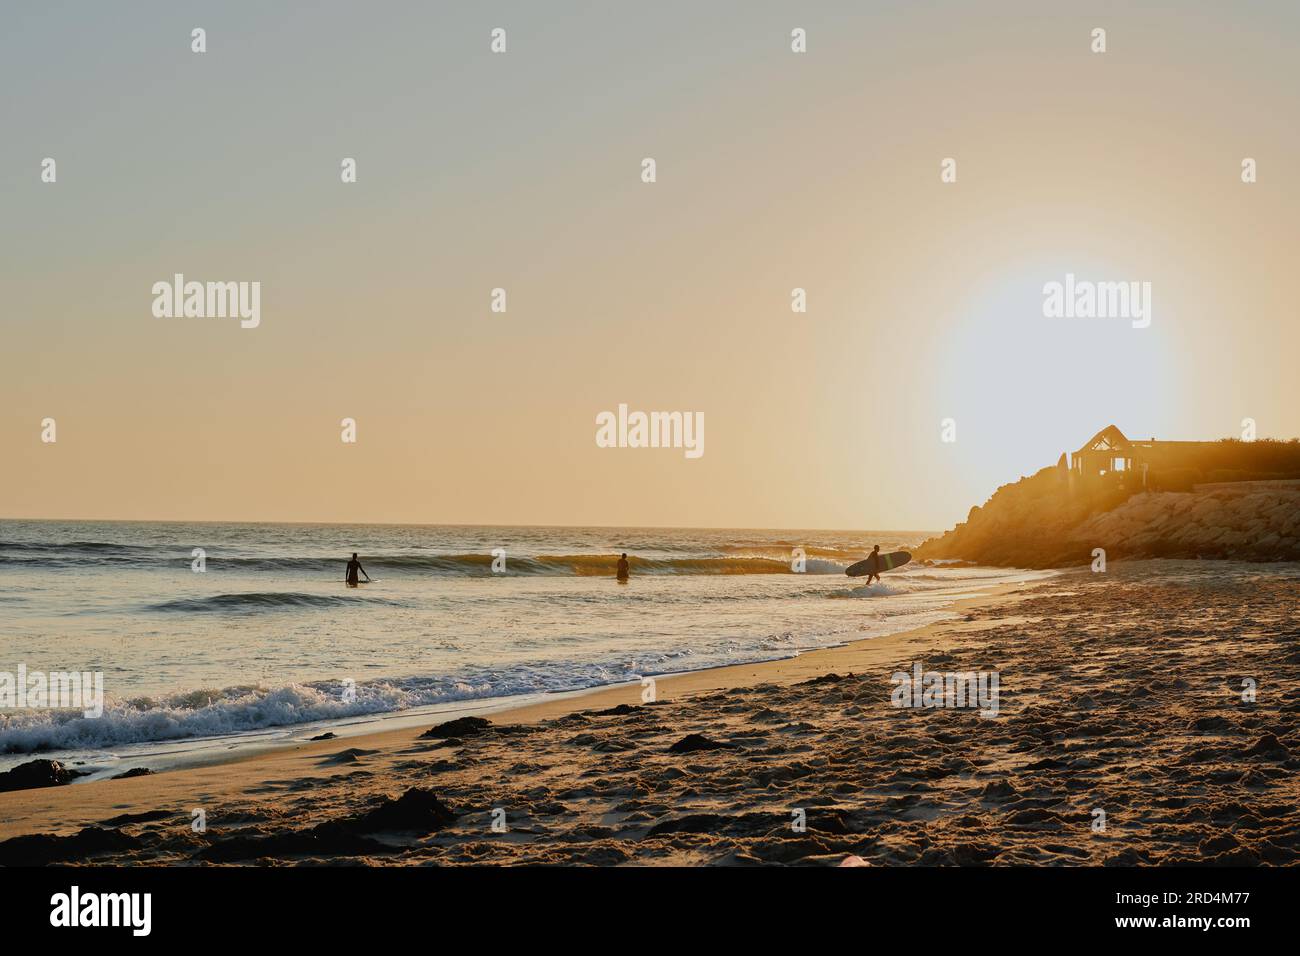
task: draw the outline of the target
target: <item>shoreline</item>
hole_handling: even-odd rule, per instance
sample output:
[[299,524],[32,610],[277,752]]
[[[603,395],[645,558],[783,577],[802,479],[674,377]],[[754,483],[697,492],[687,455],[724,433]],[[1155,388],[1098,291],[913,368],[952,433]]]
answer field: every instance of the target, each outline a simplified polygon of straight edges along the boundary
[[[242,748],[237,752],[138,777],[120,779],[102,778],[59,786],[0,793],[0,840],[31,833],[67,833],[124,813],[153,811],[163,804],[207,803],[247,799],[249,793],[283,775],[301,774],[310,763],[337,751],[340,746],[390,755],[414,745],[422,732],[437,723],[463,716],[489,715],[494,723],[535,724],[583,711],[641,704],[642,685],[627,683],[559,693],[541,700],[504,706],[455,706],[437,714],[394,715],[389,719],[410,724],[317,741],[283,742]],[[968,597],[957,598],[945,611],[948,618],[903,631],[808,651],[794,657],[700,669],[654,679],[658,702],[680,701],[717,691],[747,688],[766,683],[787,685],[841,671],[857,673],[893,658],[901,649],[921,644],[933,649],[941,632],[976,630],[988,625],[962,628],[964,616],[993,604],[1010,605],[1025,593],[1059,580],[1055,577],[1012,584],[991,585]],[[1015,620],[1004,616],[999,623]]]
[[[1300,866],[1295,779],[1300,762],[1300,649],[1296,644],[1300,564],[1262,573],[1255,567],[1157,561],[1113,564],[1106,572],[1001,584],[959,601],[943,621],[785,660],[700,671],[659,681],[656,702],[641,704],[639,685],[624,685],[502,711],[499,720],[464,720],[307,744],[204,768],[0,795],[0,866],[67,864],[154,866],[700,865],[903,866]],[[898,672],[911,688],[919,664],[928,689],[979,675],[980,699],[899,697]],[[984,674],[997,696],[984,701]]]

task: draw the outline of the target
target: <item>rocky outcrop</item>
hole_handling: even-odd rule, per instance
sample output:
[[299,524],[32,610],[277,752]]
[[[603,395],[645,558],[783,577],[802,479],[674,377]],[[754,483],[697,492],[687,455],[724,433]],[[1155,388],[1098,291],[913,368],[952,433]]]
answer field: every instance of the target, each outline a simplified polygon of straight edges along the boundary
[[1300,560],[1300,482],[1248,482],[1222,484],[1189,492],[1143,492],[1132,494],[1116,484],[1082,489],[1059,468],[1046,468],[1034,475],[999,489],[984,506],[973,508],[967,520],[942,536],[924,542],[913,555],[918,559],[960,559],[996,566],[1045,567],[1088,565],[1094,548],[1104,548],[1108,559],[1153,557],[1234,559],[1258,561]]
[[913,552],[914,560],[961,559],[994,566],[1049,567],[1079,563],[1081,559],[1076,546],[1070,543],[1070,532],[1094,514],[1119,504],[1123,499],[1121,494],[1075,494],[1068,475],[1057,467],[1047,467],[1033,475],[999,488],[985,505],[971,508],[967,519],[942,536],[928,540]]
[[1253,487],[1251,482],[1192,493],[1145,493],[1136,495],[1117,508],[1091,518],[1072,531],[1070,538],[1088,552],[1095,547],[1105,548],[1108,556],[1224,558],[1259,561],[1300,560],[1300,486]]
[[0,773],[0,792],[66,785],[78,777],[87,775],[83,772],[70,769],[58,761],[46,759],[36,759],[20,765],[5,773]]
[[491,727],[491,720],[472,716],[468,716],[438,724],[421,734],[419,739],[441,739],[462,738],[479,734]]

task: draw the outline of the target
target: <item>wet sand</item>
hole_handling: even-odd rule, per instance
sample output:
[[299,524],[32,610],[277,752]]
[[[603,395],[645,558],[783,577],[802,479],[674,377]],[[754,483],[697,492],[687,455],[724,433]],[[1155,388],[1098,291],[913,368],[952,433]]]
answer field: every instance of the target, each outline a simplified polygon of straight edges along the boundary
[[[956,620],[779,662],[715,669],[659,680],[655,704],[642,704],[640,686],[611,688],[492,715],[488,725],[464,722],[423,739],[419,728],[313,743],[213,766],[142,777],[0,794],[0,839],[43,834],[0,844],[0,863],[113,862],[195,865],[335,862],[356,864],[555,863],[596,864],[839,864],[852,857],[869,864],[1294,864],[1300,857],[1300,611],[1300,569],[1290,564],[1226,572],[1207,563],[1136,562],[1100,575],[1074,573],[962,603]],[[895,707],[890,676],[919,664],[932,671],[998,671],[999,716],[983,717],[974,709]],[[205,833],[190,826],[194,808],[206,814]],[[1245,679],[1255,683],[1255,700],[1242,700]]]

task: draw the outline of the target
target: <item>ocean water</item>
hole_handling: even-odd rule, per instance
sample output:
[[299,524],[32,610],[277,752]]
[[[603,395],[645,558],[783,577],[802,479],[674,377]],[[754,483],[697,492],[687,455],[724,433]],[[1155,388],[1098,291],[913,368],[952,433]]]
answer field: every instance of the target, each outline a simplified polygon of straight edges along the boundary
[[[344,735],[398,719],[410,721],[692,669],[772,659],[907,629],[943,618],[954,600],[994,584],[1040,577],[1044,573],[914,564],[890,573],[868,589],[842,572],[878,542],[884,551],[911,548],[928,533],[185,523],[0,521],[0,672],[100,671],[104,674],[105,713],[94,719],[75,711],[0,710],[0,770],[43,752],[102,773],[135,765],[158,766],[212,758],[213,752],[296,739],[328,728]],[[345,561],[354,550],[375,582],[352,590],[343,584]],[[626,585],[614,580],[614,564],[622,550],[632,557],[632,578]],[[803,574],[791,570],[795,547],[807,557]],[[505,572],[492,571],[494,550],[504,549]],[[193,571],[195,548],[206,553],[206,571]]]

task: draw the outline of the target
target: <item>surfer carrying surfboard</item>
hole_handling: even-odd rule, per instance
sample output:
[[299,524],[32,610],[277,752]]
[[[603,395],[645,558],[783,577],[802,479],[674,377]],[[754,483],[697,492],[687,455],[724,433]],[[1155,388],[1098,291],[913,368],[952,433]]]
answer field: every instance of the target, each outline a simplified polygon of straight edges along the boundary
[[351,560],[347,562],[345,577],[346,584],[350,587],[358,587],[358,573],[364,575],[368,584],[370,579],[368,574],[360,564],[357,553],[353,553]]
[[873,577],[878,581],[880,580],[879,569],[880,571],[880,558],[879,556],[880,548],[879,544],[875,545],[871,554],[867,559],[869,572],[867,577],[866,586],[870,586]]
[[851,577],[858,577],[867,576],[867,585],[869,586],[873,578],[879,582],[881,571],[897,569],[909,563],[911,559],[911,553],[903,551],[899,551],[888,553],[880,553],[880,546],[876,545],[868,557],[851,565],[845,569],[845,574]]

